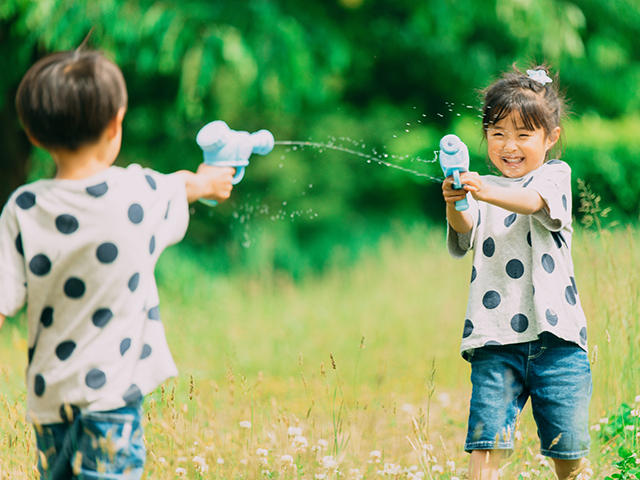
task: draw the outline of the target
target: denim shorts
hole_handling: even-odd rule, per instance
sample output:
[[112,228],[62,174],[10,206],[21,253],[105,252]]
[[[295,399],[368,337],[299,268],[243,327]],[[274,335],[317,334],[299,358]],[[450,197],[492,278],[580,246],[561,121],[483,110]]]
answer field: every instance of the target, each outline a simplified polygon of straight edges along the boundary
[[481,347],[470,352],[472,391],[467,437],[465,444],[465,451],[492,449],[507,450],[509,455],[514,447],[514,437],[517,419],[529,397],[541,444],[540,454],[553,458],[570,460],[583,458],[588,453],[590,444],[588,421],[588,408],[592,390],[591,371],[587,353],[576,344],[565,341],[544,331],[536,341],[509,345]]
[[[138,480],[142,476],[146,453],[141,427],[142,399],[126,406],[112,411],[99,412],[76,410],[71,421],[63,423],[44,425],[35,427],[38,451],[38,467],[42,480]],[[81,455],[81,462],[77,460],[77,455]]]

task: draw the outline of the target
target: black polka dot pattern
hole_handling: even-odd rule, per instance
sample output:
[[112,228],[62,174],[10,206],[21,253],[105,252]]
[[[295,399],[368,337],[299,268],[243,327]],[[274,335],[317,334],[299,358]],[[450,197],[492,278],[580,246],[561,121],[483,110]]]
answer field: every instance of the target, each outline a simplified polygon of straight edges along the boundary
[[29,365],[33,362],[32,361],[35,351],[35,346],[34,346],[28,349],[28,363]]
[[556,246],[559,250],[562,246],[562,242],[560,236],[558,232],[550,232]]
[[131,346],[131,339],[129,338],[125,338],[120,344],[120,352],[121,356],[124,356]]
[[494,340],[489,340],[491,341],[487,341],[484,346],[501,346],[503,345],[499,342]]
[[575,295],[578,295],[578,292],[574,277],[570,277],[571,286],[572,286]]
[[504,225],[508,228],[509,227],[515,222],[517,218],[517,214],[516,213],[512,213],[512,214],[506,217],[504,221]]
[[567,211],[568,207],[568,203],[566,195],[562,195],[562,204],[565,211]]
[[524,273],[524,266],[520,260],[516,259],[512,259],[507,263],[506,268],[506,272],[509,277],[513,279],[518,279],[522,277]]
[[151,320],[160,320],[159,306],[156,306],[149,309],[148,314],[148,318]]
[[576,305],[577,301],[575,294],[574,289],[572,285],[570,285],[566,287],[565,292],[565,298],[568,304],[572,306]]
[[533,181],[533,177],[531,177],[523,184],[522,188],[525,188]]
[[41,314],[40,321],[44,327],[49,327],[52,325],[53,321],[53,315],[54,311],[53,308],[49,307],[45,307],[42,312]]
[[144,344],[141,354],[140,359],[144,359],[149,357],[150,356],[152,352],[152,348],[150,345],[146,344]]
[[529,325],[529,321],[527,317],[523,314],[520,313],[513,316],[510,322],[511,326],[514,331],[518,333],[522,333],[526,331]]
[[495,291],[491,290],[487,292],[483,297],[482,302],[485,308],[490,309],[494,309],[500,305],[501,301],[501,297],[499,293]]
[[548,254],[543,254],[541,261],[543,268],[546,272],[550,274],[554,271],[555,267],[555,262],[553,258]]
[[132,384],[125,393],[122,397],[126,404],[129,404],[139,400],[142,397],[142,393],[140,389],[136,384]]
[[152,254],[155,252],[156,244],[155,236],[152,236],[150,241],[149,250],[150,254]]
[[84,294],[86,289],[83,281],[74,277],[70,277],[65,283],[64,288],[64,292],[67,297],[74,299],[81,298]]
[[481,212],[482,211],[478,210],[478,215],[477,226],[480,226],[481,222]]
[[29,263],[29,268],[31,272],[35,275],[39,276],[43,276],[49,273],[51,269],[51,261],[46,255],[42,254],[38,254],[33,257]]
[[114,262],[118,255],[118,250],[116,246],[112,243],[107,242],[100,245],[96,252],[97,259],[104,264],[108,264]]
[[131,292],[135,292],[139,284],[140,274],[136,273],[129,279],[128,283],[128,287]]
[[482,247],[483,254],[487,257],[491,257],[494,255],[495,251],[495,243],[493,239],[494,238],[489,237],[483,242]]
[[129,208],[128,213],[128,217],[131,222],[135,224],[140,224],[144,217],[144,212],[142,206],[138,204],[132,204]]
[[16,239],[15,242],[15,246],[17,250],[20,255],[24,256],[24,251],[23,247],[22,238],[21,234],[19,234]]
[[105,326],[112,318],[113,314],[111,310],[107,308],[97,310],[92,317],[92,323],[97,327],[101,328]]
[[27,210],[33,207],[36,203],[36,195],[31,192],[25,191],[16,198],[16,204],[23,210]]
[[475,267],[475,266],[472,267],[471,278],[470,283],[474,283],[473,282],[477,277],[477,271]]
[[151,188],[153,189],[151,190],[156,190],[157,188],[155,180],[149,175],[145,175],[146,180]]
[[531,232],[532,231],[529,231],[526,238],[527,240],[527,242],[531,248],[532,245]]
[[55,221],[55,225],[59,232],[64,234],[69,235],[76,232],[79,227],[79,223],[77,219],[73,216],[68,214],[64,214],[57,217]]
[[545,316],[548,323],[552,326],[556,326],[558,322],[558,317],[556,313],[553,309],[547,309],[545,313]]
[[468,337],[473,333],[474,327],[473,323],[468,319],[466,319],[464,323],[463,338],[467,338]]
[[171,201],[169,201],[167,205],[167,207],[164,218],[165,220],[168,219],[171,203]]
[[102,182],[102,183],[92,186],[86,188],[86,192],[90,195],[97,198],[102,196],[106,194],[108,190],[108,186],[106,182]]
[[582,327],[579,334],[581,343],[584,345],[586,345],[587,341],[587,332],[586,327]]
[[76,343],[72,341],[64,341],[57,346],[55,352],[57,357],[62,361],[67,360],[72,354],[76,347]]
[[563,163],[561,161],[556,159],[553,159],[549,161],[548,160],[547,165],[554,165]]
[[88,387],[94,389],[98,389],[105,385],[107,379],[105,374],[101,369],[94,368],[88,372],[85,378],[85,382]]
[[40,397],[44,394],[46,387],[46,383],[44,378],[41,374],[37,374],[35,377],[34,382],[34,392],[36,396]]

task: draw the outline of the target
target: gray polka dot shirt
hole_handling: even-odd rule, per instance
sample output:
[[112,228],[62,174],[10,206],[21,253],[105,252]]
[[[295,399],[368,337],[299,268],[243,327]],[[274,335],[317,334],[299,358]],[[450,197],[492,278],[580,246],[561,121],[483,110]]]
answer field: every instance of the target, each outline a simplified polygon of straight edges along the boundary
[[177,176],[163,175],[135,164],[127,168],[114,167],[84,180],[42,180],[19,188],[7,202],[0,217],[0,312],[11,317],[27,304],[28,336],[27,402],[29,418],[42,424],[57,423],[63,420],[71,409],[108,410],[119,408],[153,390],[166,379],[178,373],[168,348],[160,317],[158,293],[154,276],[155,265],[162,250],[184,238],[189,219],[188,207],[184,181]]
[[462,258],[469,250],[473,249],[473,262],[468,304],[464,323],[461,352],[466,358],[466,352],[487,345],[502,345],[534,341],[543,332],[547,331],[558,337],[577,344],[587,351],[587,335],[586,322],[575,281],[571,253],[571,170],[567,164],[558,160],[552,160],[521,178],[512,179],[504,177],[484,176],[483,181],[500,187],[533,189],[538,192],[549,207],[531,215],[517,214],[483,202],[479,202],[468,196],[474,226],[471,232],[459,235],[449,225],[447,239],[449,253],[455,258]]

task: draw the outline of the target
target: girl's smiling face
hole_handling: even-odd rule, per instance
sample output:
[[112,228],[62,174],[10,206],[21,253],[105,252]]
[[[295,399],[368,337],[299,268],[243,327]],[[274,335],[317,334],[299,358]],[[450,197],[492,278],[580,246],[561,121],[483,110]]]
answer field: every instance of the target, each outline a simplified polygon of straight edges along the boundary
[[541,126],[532,130],[526,128],[518,112],[514,112],[494,124],[486,130],[489,157],[492,163],[499,169],[503,176],[511,178],[520,178],[541,166],[544,162],[548,151],[559,139],[560,127],[556,127],[548,136]]

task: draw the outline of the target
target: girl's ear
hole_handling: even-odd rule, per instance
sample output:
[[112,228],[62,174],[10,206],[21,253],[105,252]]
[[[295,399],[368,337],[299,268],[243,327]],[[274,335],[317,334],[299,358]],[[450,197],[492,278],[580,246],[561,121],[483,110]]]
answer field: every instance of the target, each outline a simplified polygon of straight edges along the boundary
[[558,141],[560,137],[561,132],[561,128],[558,126],[548,135],[547,140],[547,151],[551,149]]
[[112,120],[108,124],[106,129],[109,139],[114,138],[118,133],[122,127],[122,123],[126,112],[126,109],[123,107],[118,110],[118,111]]

